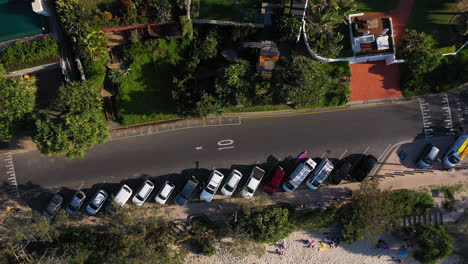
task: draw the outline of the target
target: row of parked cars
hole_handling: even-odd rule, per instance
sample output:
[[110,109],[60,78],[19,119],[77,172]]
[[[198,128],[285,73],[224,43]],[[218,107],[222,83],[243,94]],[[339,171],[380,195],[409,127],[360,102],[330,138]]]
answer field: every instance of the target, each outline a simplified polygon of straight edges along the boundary
[[[352,167],[348,161],[342,160],[335,165],[328,159],[324,159],[318,164],[313,160],[307,157],[307,152],[303,152],[295,160],[295,167],[285,180],[286,172],[281,166],[277,166],[270,181],[264,186],[263,191],[271,195],[281,187],[285,192],[293,192],[306,179],[306,186],[313,190],[315,190],[330,177],[329,183],[338,184],[350,174]],[[244,174],[233,168],[222,186],[225,175],[217,170],[213,170],[206,185],[201,190],[200,199],[207,202],[211,202],[220,187],[222,195],[229,197],[233,195],[239,186]],[[136,193],[126,184],[122,185],[116,195],[112,197],[109,206],[105,209],[111,213],[116,211],[117,207],[123,207],[130,199],[136,206],[142,206],[148,199],[156,186],[151,180],[145,180]],[[240,190],[240,196],[247,199],[252,198],[266,174],[264,170],[258,166],[254,166],[250,172],[247,180]],[[181,192],[177,194],[174,200],[176,204],[184,206],[192,199],[199,188],[200,182],[193,176],[188,179]],[[354,167],[351,177],[361,182],[370,172],[378,161],[372,156],[366,155]],[[110,197],[109,193],[100,188],[85,206],[85,211],[91,215],[96,215]],[[72,216],[78,214],[86,199],[84,191],[77,191],[65,209],[68,214]],[[174,183],[166,180],[153,199],[156,203],[165,204],[173,193],[176,187]],[[42,214],[51,220],[65,201],[59,194],[55,194]]]

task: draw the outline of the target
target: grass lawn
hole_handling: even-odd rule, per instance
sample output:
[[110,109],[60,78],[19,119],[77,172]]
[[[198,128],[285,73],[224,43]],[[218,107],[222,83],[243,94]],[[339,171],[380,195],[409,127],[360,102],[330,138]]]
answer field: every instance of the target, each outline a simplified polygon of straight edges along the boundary
[[[234,4],[234,1],[228,0],[193,0],[195,2],[199,2],[199,15],[196,17],[200,19],[219,20],[233,21],[244,22],[252,22],[252,19],[241,14]],[[198,3],[194,3],[195,6]]]
[[440,47],[450,46],[454,44],[452,38],[449,23],[451,19],[455,16],[457,12],[456,3],[451,1],[437,0],[415,0],[414,6],[408,22],[408,27],[432,35],[438,42]]
[[130,67],[131,71],[123,81],[119,88],[119,93],[117,97],[117,111],[123,125],[130,125],[145,122],[178,118],[174,102],[173,103],[171,94],[172,84],[172,78],[177,64],[184,60],[181,55],[187,45],[188,41],[170,40],[170,41],[159,39],[140,43],[136,43],[126,49],[125,53],[133,58],[133,62]]
[[358,0],[356,1],[357,5],[357,9],[356,12],[386,12],[397,8],[398,6],[399,0]]

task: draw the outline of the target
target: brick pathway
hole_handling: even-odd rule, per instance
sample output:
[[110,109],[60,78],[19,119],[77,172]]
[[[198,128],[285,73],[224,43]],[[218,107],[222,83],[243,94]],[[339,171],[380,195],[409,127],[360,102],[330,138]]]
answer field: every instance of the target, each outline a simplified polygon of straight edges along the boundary
[[[359,101],[384,98],[401,97],[403,95],[400,89],[400,70],[399,65],[387,65],[382,61],[369,63],[359,63],[351,64],[351,101]],[[397,9],[390,12],[388,14],[382,13],[382,15],[388,15],[392,17],[393,26],[396,45],[400,44],[404,29],[410,15],[414,0],[400,0],[399,6]]]

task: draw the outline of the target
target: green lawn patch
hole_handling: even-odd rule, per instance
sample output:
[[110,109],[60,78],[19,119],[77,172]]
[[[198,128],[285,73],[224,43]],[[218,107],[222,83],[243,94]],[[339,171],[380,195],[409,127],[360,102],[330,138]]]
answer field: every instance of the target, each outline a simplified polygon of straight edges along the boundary
[[386,12],[397,8],[398,6],[399,0],[384,0],[386,1],[378,0],[358,0],[357,2],[356,0],[357,6],[356,12]]
[[117,100],[118,113],[123,125],[128,125],[145,122],[171,119],[178,118],[175,105],[172,99],[171,93],[172,89],[172,77],[175,72],[177,64],[183,61],[182,53],[183,53],[188,44],[188,40],[167,40],[159,39],[135,43],[129,46],[125,50],[125,56],[132,58],[131,69],[129,74],[125,77],[120,85]]
[[234,1],[228,0],[195,0],[194,3],[195,6],[199,6],[198,14],[197,18],[201,19],[218,20],[232,21],[245,22],[252,22],[252,19],[246,16],[243,16],[238,9],[234,6]]
[[433,37],[438,43],[440,47],[450,46],[454,44],[452,33],[449,23],[452,18],[457,14],[457,10],[456,3],[451,1],[435,0],[415,0],[411,15],[410,16],[407,27],[433,36]]

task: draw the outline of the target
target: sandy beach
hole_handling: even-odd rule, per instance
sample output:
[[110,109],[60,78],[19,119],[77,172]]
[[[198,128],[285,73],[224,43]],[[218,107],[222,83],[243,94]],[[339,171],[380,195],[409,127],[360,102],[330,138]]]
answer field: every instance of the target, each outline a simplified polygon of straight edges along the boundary
[[[319,246],[318,241],[322,239],[323,233],[300,231],[296,231],[284,239],[286,245],[285,256],[280,256],[275,253],[278,246],[274,244],[265,244],[266,252],[264,256],[260,258],[250,255],[243,259],[237,259],[221,251],[214,256],[209,257],[191,254],[186,258],[186,263],[191,264],[200,264],[204,263],[209,264],[274,264],[278,263],[291,264],[326,264],[383,264],[396,263],[391,261],[391,256],[397,256],[397,252],[402,242],[385,237],[386,241],[389,242],[391,247],[387,255],[383,255],[379,258],[379,252],[375,247],[375,243],[367,240],[362,240],[349,245],[342,242],[338,248],[328,248],[324,251],[319,251],[317,247]],[[451,257],[439,263],[448,264],[462,264],[461,260],[456,257]],[[315,240],[315,248],[306,248],[302,240]],[[410,256],[401,260],[403,264],[420,263]]]

